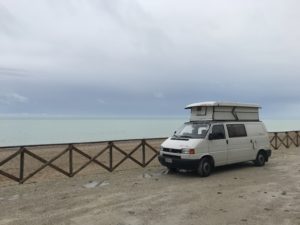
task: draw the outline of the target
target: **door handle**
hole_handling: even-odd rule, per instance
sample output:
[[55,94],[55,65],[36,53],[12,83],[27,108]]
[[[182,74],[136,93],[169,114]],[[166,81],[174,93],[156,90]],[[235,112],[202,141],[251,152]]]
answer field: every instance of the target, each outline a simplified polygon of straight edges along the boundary
[[226,141],[227,145],[229,142],[227,139]]

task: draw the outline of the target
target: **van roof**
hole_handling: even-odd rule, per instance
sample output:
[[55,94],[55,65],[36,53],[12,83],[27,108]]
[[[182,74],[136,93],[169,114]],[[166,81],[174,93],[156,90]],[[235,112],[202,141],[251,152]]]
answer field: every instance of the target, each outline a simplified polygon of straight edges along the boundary
[[257,104],[249,103],[245,103],[229,102],[213,101],[209,101],[207,102],[201,102],[190,104],[185,107],[185,109],[189,109],[194,107],[207,106],[212,106],[210,107],[217,106],[225,106],[242,107],[259,108],[261,108],[261,106]]

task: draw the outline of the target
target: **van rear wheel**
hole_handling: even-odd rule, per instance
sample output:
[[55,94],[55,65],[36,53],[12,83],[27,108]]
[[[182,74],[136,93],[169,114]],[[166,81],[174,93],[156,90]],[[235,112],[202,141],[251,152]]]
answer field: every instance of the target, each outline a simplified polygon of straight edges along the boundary
[[197,172],[201,177],[205,177],[209,176],[212,170],[212,164],[211,160],[207,158],[202,158],[200,162],[198,167]]
[[267,159],[266,158],[266,154],[262,151],[260,151],[257,156],[255,161],[254,162],[256,166],[264,166]]

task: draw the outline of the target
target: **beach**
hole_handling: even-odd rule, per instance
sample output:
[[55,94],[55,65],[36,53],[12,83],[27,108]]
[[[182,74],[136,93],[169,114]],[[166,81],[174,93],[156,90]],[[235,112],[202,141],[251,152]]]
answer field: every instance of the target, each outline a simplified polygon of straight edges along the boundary
[[249,163],[245,163],[217,168],[211,176],[206,178],[200,178],[196,174],[185,172],[169,174],[165,168],[160,166],[156,160],[150,166],[145,168],[135,167],[117,170],[113,173],[103,172],[93,173],[83,173],[73,178],[69,178],[62,176],[38,176],[22,185],[12,182],[0,181],[0,225],[6,225],[37,224],[41,225],[60,224],[86,224],[121,225],[162,224],[166,225],[187,224],[276,224],[280,225],[287,224],[300,224],[300,175],[299,171],[300,165],[300,148],[292,148],[288,149],[274,150],[271,160],[263,167],[256,167]]

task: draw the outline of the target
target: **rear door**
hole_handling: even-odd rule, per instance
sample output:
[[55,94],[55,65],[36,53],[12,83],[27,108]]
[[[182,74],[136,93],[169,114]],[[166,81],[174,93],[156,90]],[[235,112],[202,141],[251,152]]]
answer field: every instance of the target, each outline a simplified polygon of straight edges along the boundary
[[227,146],[225,132],[224,125],[222,124],[216,124],[212,126],[211,131],[210,133],[213,134],[214,138],[213,140],[209,140],[208,143],[208,148],[210,155],[212,155],[214,159],[215,163],[216,166],[223,165],[227,163]]
[[228,137],[228,146],[227,144],[228,152],[228,163],[233,163],[247,161],[252,159],[253,157],[253,147],[250,139],[247,135],[246,129],[244,124],[226,124],[227,131]]

